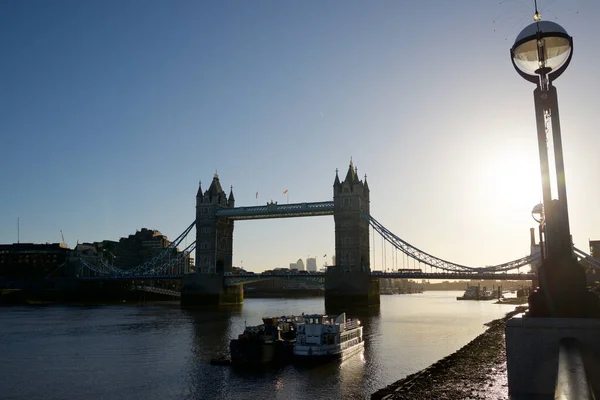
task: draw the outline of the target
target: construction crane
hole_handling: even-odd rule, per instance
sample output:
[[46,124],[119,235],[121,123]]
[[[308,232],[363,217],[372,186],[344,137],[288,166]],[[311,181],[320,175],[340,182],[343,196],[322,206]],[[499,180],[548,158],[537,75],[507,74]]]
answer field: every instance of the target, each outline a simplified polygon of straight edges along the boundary
[[62,245],[63,243],[66,247],[66,245],[64,237],[63,232],[61,229],[60,231],[62,239]]

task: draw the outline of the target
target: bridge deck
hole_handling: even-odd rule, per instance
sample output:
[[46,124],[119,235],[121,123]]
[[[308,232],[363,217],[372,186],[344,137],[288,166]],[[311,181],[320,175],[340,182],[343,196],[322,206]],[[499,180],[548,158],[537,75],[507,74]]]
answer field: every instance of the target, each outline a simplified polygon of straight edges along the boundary
[[[369,275],[382,279],[431,279],[444,280],[448,279],[475,280],[531,280],[535,278],[535,274],[521,273],[434,273],[417,272],[415,273],[405,272],[390,272],[386,273],[375,271]],[[225,275],[225,285],[232,285],[276,278],[295,280],[324,281],[326,274],[321,272],[307,274],[237,274]],[[128,276],[110,276],[80,277],[81,280],[127,280],[131,281],[146,280],[175,280],[182,279],[184,275],[143,275],[135,276],[132,275]]]
[[283,218],[328,215],[333,215],[334,207],[333,201],[328,201],[324,202],[284,204],[270,203],[265,205],[246,207],[240,207],[228,209],[220,209],[216,212],[216,216],[224,216],[234,220],[266,219],[271,218]]

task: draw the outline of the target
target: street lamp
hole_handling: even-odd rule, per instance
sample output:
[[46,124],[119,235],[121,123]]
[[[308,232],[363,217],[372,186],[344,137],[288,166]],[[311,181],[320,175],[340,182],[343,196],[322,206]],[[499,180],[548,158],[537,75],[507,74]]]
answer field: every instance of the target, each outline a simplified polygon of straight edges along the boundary
[[[510,50],[511,60],[516,71],[526,80],[535,84],[534,97],[542,186],[544,225],[543,229],[546,242],[544,260],[538,271],[540,287],[530,296],[530,315],[542,317],[583,317],[593,315],[600,310],[597,297],[592,298],[586,288],[585,272],[573,256],[568,214],[565,178],[558,105],[556,88],[552,84],[566,69],[572,58],[573,40],[566,30],[556,23],[542,20],[536,8],[533,23],[524,28],[519,34]],[[548,140],[553,144],[556,178],[556,193],[551,192],[550,171],[548,156]]]
[[[543,222],[544,216],[543,205],[544,204],[540,203],[536,205],[535,205],[531,212],[533,218],[537,223],[542,224]],[[538,217],[535,216],[538,215]]]
[[532,218],[538,223],[539,231],[539,245],[541,260],[543,262],[545,255],[544,243],[543,234],[544,224],[545,222],[543,204],[539,203],[535,205],[531,212]]

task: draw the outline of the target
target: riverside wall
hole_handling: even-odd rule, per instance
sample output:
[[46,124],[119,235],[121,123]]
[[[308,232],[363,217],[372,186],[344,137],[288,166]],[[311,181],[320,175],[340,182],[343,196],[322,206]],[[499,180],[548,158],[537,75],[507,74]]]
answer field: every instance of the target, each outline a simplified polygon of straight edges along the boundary
[[149,301],[164,301],[176,299],[161,294],[133,291],[131,282],[123,281],[78,281],[74,279],[62,279],[48,280],[42,279],[25,281],[13,288],[7,289],[0,289],[0,306],[7,305],[70,304],[110,304],[127,302],[128,303],[143,303]]

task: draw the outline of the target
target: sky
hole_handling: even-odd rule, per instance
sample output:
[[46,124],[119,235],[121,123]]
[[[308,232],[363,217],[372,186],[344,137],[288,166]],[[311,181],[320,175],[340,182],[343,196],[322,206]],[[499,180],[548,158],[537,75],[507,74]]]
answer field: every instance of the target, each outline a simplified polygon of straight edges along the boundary
[[[144,228],[157,229],[173,240],[194,220],[198,182],[207,189],[216,170],[223,188],[233,187],[237,206],[332,200],[336,167],[342,180],[352,157],[361,178],[366,173],[371,193],[371,214],[396,235],[436,257],[474,267],[498,264],[528,255],[532,207],[542,201],[532,85],[516,75],[508,52],[519,32],[532,21],[532,1],[302,1],[42,1],[0,1],[0,199],[0,243],[61,241],[61,231],[71,249],[79,242],[118,240]],[[576,247],[588,251],[588,239],[600,239],[600,156],[600,139],[595,122],[600,81],[597,77],[600,3],[592,0],[538,1],[544,19],[558,22],[575,38],[572,64],[555,83],[559,98],[571,230]],[[332,216],[235,222],[233,263],[253,272],[288,265],[300,258],[316,257],[320,266],[334,254],[334,225]],[[375,237],[375,269],[397,265],[391,248]]]

